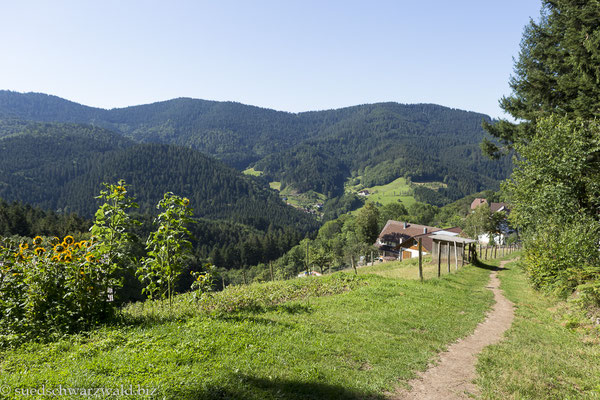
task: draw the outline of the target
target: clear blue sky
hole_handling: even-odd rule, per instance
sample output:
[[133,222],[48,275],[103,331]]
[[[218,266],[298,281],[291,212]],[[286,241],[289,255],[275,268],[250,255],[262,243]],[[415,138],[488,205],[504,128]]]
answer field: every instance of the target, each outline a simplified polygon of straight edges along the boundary
[[513,69],[513,57],[517,57],[523,28],[531,18],[539,19],[540,0],[402,0],[390,1],[314,0],[164,1],[113,0],[37,1],[3,1],[0,6],[0,89],[49,93],[87,105],[109,108],[147,103],[178,97],[190,97],[214,100],[228,100],[293,112],[324,109],[384,101],[407,103],[432,103],[489,114],[494,117],[503,116],[497,100],[509,92],[508,81]]

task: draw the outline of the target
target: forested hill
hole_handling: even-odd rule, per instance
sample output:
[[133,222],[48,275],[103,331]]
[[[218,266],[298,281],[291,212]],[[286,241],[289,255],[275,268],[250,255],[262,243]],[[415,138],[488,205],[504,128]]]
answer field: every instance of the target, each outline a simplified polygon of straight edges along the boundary
[[91,216],[98,206],[94,198],[99,192],[102,182],[114,182],[122,178],[132,185],[132,192],[137,198],[142,210],[152,210],[164,192],[171,191],[189,198],[197,216],[212,219],[221,219],[244,224],[266,231],[270,225],[276,228],[293,227],[302,233],[315,229],[317,224],[314,218],[285,205],[276,194],[261,183],[220,162],[193,149],[161,144],[137,144],[119,134],[87,125],[67,123],[35,123],[12,120],[7,122],[0,120],[0,197],[8,201],[17,201],[63,212],[75,212],[84,216]]
[[43,94],[0,91],[0,118],[18,118],[37,121],[74,122],[90,124],[117,132],[137,142],[174,144],[189,147],[215,157],[240,170],[254,165],[265,172],[270,179],[303,191],[311,189],[332,197],[342,193],[344,182],[351,176],[359,177],[365,186],[386,183],[400,176],[409,177],[416,181],[440,181],[447,185],[438,195],[449,201],[480,190],[497,187],[498,181],[508,176],[511,166],[508,158],[499,163],[491,162],[480,155],[479,145],[485,134],[481,127],[482,120],[491,120],[486,115],[428,104],[406,105],[395,103],[383,103],[294,114],[234,103],[181,98],[151,104],[108,110],[83,106],[57,97]]

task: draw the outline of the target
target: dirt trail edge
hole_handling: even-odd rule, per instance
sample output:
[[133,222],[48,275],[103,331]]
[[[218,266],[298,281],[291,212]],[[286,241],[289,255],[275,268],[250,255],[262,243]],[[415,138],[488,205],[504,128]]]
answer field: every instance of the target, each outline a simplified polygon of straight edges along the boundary
[[[496,302],[484,321],[477,326],[473,334],[451,345],[446,352],[440,353],[438,363],[424,372],[419,373],[419,377],[409,382],[412,391],[400,390],[392,396],[392,399],[412,399],[416,400],[433,399],[465,399],[472,398],[478,394],[478,388],[472,382],[475,378],[475,364],[479,353],[487,346],[499,342],[507,329],[511,326],[514,316],[513,303],[504,297],[499,288],[500,282],[497,276],[497,271],[492,271],[487,288],[492,291]],[[508,261],[502,261],[499,268],[503,268]]]

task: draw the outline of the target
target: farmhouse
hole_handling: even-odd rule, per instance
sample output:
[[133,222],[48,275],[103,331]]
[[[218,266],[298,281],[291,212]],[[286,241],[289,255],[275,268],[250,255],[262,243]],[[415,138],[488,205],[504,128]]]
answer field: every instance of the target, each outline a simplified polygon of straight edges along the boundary
[[[502,211],[508,213],[509,211],[507,207],[507,204],[503,202],[493,202],[489,204],[491,212],[498,212]],[[488,204],[487,200],[483,198],[478,198],[474,199],[470,206],[471,210],[474,210],[481,205],[486,204]]]
[[[506,219],[501,222],[499,227],[499,232],[493,235],[493,239],[494,243],[499,244],[505,243],[506,237],[511,233],[515,231],[510,227]],[[510,210],[505,202],[493,202],[489,205],[491,213],[500,212],[504,212],[507,216],[510,212]],[[482,244],[488,245],[491,240],[489,233],[483,233],[478,236],[478,242]],[[478,207],[483,204],[487,204],[487,200],[482,198],[476,198],[471,204],[471,210],[473,211]]]
[[374,245],[379,248],[380,255],[386,259],[405,259],[418,256],[418,240],[421,239],[423,254],[431,254],[433,250],[433,239],[434,235],[456,236],[463,231],[459,228],[444,229],[429,226],[404,222],[389,220],[384,227]]

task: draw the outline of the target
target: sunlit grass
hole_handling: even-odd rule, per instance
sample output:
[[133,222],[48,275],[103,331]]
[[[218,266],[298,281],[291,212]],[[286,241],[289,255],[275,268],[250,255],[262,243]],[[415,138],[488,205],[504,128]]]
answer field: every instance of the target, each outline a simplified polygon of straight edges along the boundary
[[256,170],[253,168],[249,168],[245,170],[244,169],[243,174],[254,176],[262,176],[264,172]]
[[516,304],[514,323],[505,335],[505,339],[497,345],[486,348],[480,357],[477,366],[479,377],[477,381],[482,390],[483,397],[493,399],[600,399],[600,331],[585,315],[569,310],[566,303],[554,297],[534,291],[528,283],[524,274],[515,263],[507,265],[508,270],[500,272],[501,287],[507,297]]
[[[451,342],[470,333],[483,318],[492,301],[491,293],[485,289],[490,271],[470,266],[443,278],[420,282],[366,274],[356,277],[343,274],[234,288],[222,294],[216,308],[198,306],[185,310],[175,309],[170,319],[167,305],[149,304],[127,308],[121,325],[106,327],[88,334],[70,336],[51,344],[30,344],[0,353],[0,385],[11,388],[62,387],[128,387],[157,388],[158,398],[179,399],[241,398],[254,399],[344,399],[384,398],[384,393],[413,377],[416,370],[423,370],[434,356]],[[175,307],[184,306],[176,301]]]

